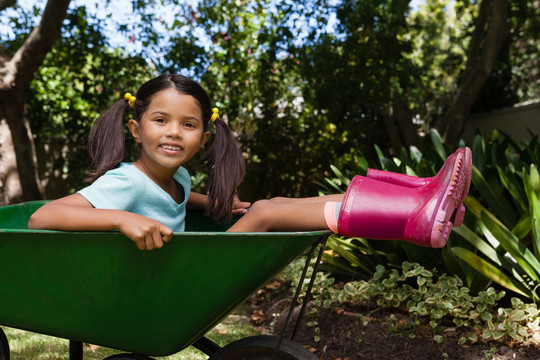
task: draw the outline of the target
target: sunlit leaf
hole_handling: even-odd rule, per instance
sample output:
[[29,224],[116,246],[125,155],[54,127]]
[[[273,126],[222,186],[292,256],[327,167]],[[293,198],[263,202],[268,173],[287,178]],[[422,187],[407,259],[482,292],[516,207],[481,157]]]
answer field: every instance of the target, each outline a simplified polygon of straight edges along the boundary
[[506,275],[498,268],[466,249],[458,247],[455,247],[450,250],[459,257],[468,263],[478,271],[488,278],[491,279],[504,287],[517,293],[527,297],[531,297],[530,293],[520,285]]

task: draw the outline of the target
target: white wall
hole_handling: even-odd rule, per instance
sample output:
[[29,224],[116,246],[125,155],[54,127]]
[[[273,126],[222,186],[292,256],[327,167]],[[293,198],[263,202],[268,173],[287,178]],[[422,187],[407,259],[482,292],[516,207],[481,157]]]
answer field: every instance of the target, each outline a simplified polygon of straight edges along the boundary
[[477,129],[483,134],[490,135],[495,129],[503,131],[511,136],[514,141],[518,142],[521,140],[529,141],[531,138],[527,129],[540,137],[540,100],[536,100],[525,103],[517,104],[510,108],[506,108],[487,113],[472,114],[466,122],[466,131],[464,137],[469,144],[475,134]]

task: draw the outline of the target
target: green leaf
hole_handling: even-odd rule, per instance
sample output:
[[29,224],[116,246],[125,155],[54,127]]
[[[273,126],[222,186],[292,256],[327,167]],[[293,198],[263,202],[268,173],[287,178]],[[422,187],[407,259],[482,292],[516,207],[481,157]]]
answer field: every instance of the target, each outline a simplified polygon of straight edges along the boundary
[[485,276],[506,288],[524,296],[531,297],[531,294],[525,289],[523,289],[521,284],[517,284],[514,280],[510,278],[499,269],[477,255],[466,249],[458,247],[453,247],[451,251]]
[[527,206],[525,200],[525,195],[522,190],[522,187],[516,180],[513,176],[512,180],[505,174],[501,167],[497,166],[497,170],[502,184],[507,189],[523,210],[527,210]]
[[489,259],[499,266],[503,266],[500,257],[493,247],[482,239],[475,233],[466,226],[462,224],[462,226],[452,229],[485,255]]
[[540,193],[540,175],[535,165],[531,163],[530,168],[530,180],[532,188],[537,194]]
[[361,274],[347,262],[341,258],[332,256],[323,253],[322,261],[325,263],[321,264],[321,269],[332,273],[341,274],[349,276],[351,275],[361,276]]
[[472,153],[472,161],[475,167],[476,167],[482,172],[484,171],[485,167],[485,146],[483,137],[480,135],[476,135],[473,142]]
[[540,180],[538,180],[538,171],[534,165],[535,164],[531,164],[530,169],[531,173],[530,177],[524,168],[523,173],[523,180],[526,194],[528,199],[529,205],[529,211],[531,215],[531,227],[533,234],[533,245],[536,256],[540,256],[540,201],[538,197],[538,191],[536,190],[540,185],[538,184]]
[[345,259],[351,264],[364,270],[370,274],[373,270],[365,265],[365,261],[363,261],[351,251],[347,249],[342,246],[337,242],[331,242],[327,245]]
[[481,318],[485,321],[491,321],[492,319],[492,315],[488,312],[485,311],[481,313]]
[[507,228],[496,223],[488,216],[482,213],[481,218],[488,229],[493,235],[500,242],[502,247],[512,255],[512,256],[536,283],[540,282],[540,263],[534,255],[526,246],[522,244],[520,240],[513,235]]
[[518,239],[522,239],[526,237],[532,230],[532,221],[530,217],[526,214],[524,214],[522,218],[511,231]]
[[368,166],[369,166],[368,161],[362,153],[360,156],[356,158],[357,163],[360,169],[365,172],[366,170],[367,172]]
[[513,321],[520,322],[526,319],[526,315],[524,311],[518,310],[519,311],[515,311],[511,314],[511,318]]
[[439,133],[435,128],[430,131],[430,135],[432,143],[437,153],[440,157],[441,159],[446,160],[447,157],[442,140],[442,139]]
[[494,215],[490,212],[472,196],[469,196],[465,199],[464,204],[465,204],[468,211],[472,213],[475,217],[480,218],[482,212],[491,217],[491,219],[497,223],[502,226],[504,226],[504,224]]
[[342,193],[343,191],[333,180],[326,178],[325,177],[325,182],[332,188],[335,193]]
[[414,146],[410,146],[410,152],[412,157],[418,165],[421,162],[422,158],[422,153],[418,148]]
[[336,166],[332,165],[330,165],[331,170],[333,171],[341,182],[343,184],[347,186],[349,185],[350,181],[350,179],[341,172]]
[[515,213],[509,203],[502,197],[500,192],[498,189],[494,189],[486,180],[477,167],[473,166],[472,173],[472,182],[484,199],[494,211],[504,224],[514,224],[517,219]]
[[391,160],[385,157],[382,151],[379,146],[375,144],[374,146],[376,150],[381,166],[381,169],[389,171],[398,172],[399,172],[399,169],[397,165]]
[[348,283],[344,286],[344,290],[351,295],[355,295],[356,293],[356,289],[354,285],[350,283]]

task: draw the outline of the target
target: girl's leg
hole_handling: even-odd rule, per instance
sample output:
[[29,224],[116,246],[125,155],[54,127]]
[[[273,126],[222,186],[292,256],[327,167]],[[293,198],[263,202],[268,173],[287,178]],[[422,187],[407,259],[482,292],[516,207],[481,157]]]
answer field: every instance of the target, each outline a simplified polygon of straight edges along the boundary
[[315,203],[338,202],[342,202],[345,194],[331,194],[333,195],[328,195],[312,197],[304,198],[298,198],[276,197],[272,198],[268,201],[279,203],[294,203],[298,204],[302,203],[306,204],[311,203]]
[[280,198],[282,199],[261,200],[254,203],[248,212],[233,225],[228,231],[231,232],[255,232],[278,231],[305,231],[324,230],[328,229],[325,218],[324,211],[325,202],[321,201],[316,201],[316,198],[294,199]]

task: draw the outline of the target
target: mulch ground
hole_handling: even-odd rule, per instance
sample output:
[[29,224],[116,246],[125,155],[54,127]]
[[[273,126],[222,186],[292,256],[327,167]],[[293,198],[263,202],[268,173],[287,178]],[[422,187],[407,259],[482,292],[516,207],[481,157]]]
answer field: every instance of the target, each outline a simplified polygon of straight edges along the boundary
[[[320,340],[316,343],[314,327],[307,326],[308,321],[314,320],[304,315],[293,340],[302,344],[322,360],[428,360],[445,359],[444,354],[451,360],[529,360],[540,359],[540,348],[521,346],[511,347],[499,344],[489,343],[466,345],[458,345],[459,334],[455,327],[449,326],[445,328],[441,345],[434,342],[430,326],[411,327],[406,313],[400,311],[368,313],[367,309],[349,304],[341,304],[339,308],[323,309],[319,312],[318,323]],[[291,297],[286,285],[275,280],[257,292],[249,301],[251,322],[264,334],[279,335],[283,328],[288,311]],[[288,332],[289,337],[297,317],[293,316],[293,320]],[[363,314],[365,318],[361,318],[357,314]],[[362,325],[366,319],[368,324]],[[296,308],[296,313],[300,310]]]

